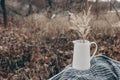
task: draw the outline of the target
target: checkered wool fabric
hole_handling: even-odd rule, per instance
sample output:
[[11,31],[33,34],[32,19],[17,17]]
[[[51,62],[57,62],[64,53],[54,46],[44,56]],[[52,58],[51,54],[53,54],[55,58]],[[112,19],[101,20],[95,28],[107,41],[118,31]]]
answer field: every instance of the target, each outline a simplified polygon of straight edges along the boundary
[[56,75],[49,79],[50,80],[120,80],[120,62],[114,60],[106,56],[95,56],[91,61],[91,68],[88,70],[80,71],[82,70],[77,70],[71,67],[73,66],[69,65],[62,71]]

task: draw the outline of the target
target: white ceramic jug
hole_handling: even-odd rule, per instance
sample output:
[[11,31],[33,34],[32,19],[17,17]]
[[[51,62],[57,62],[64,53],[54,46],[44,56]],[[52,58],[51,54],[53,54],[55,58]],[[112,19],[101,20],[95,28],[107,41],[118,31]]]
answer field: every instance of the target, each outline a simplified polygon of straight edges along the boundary
[[[88,40],[84,40],[84,43],[83,40],[75,40],[74,42],[73,40],[74,46],[73,60],[72,67],[76,69],[82,70],[86,70],[90,68],[90,61],[94,56],[97,51],[98,46],[97,45],[95,42],[89,42]],[[91,53],[90,52],[90,48],[91,44],[95,44],[96,48],[92,56],[90,58]]]

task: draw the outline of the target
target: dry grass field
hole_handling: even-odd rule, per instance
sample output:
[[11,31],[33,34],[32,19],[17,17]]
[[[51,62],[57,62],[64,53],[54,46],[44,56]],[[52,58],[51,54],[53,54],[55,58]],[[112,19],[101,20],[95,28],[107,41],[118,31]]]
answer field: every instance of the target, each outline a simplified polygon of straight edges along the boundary
[[[0,80],[6,79],[9,80],[46,80],[59,72],[64,69],[64,67],[71,63],[72,61],[73,49],[73,45],[72,41],[81,38],[72,30],[70,30],[71,24],[69,20],[69,16],[65,15],[64,17],[63,15],[52,19],[47,18],[46,16],[41,13],[39,14],[34,14],[27,17],[18,17],[20,16],[13,17],[9,17],[8,27],[6,28],[5,29],[1,23],[0,28]],[[114,13],[110,13],[106,14],[100,14],[97,20],[94,14],[93,17],[91,21],[90,22],[91,30],[87,38],[87,39],[91,41],[95,41],[98,44],[99,48],[97,54],[101,54],[106,55],[110,57],[119,61],[120,61],[120,24],[116,25],[119,21],[118,16]],[[94,50],[94,47],[92,47],[91,50]]]

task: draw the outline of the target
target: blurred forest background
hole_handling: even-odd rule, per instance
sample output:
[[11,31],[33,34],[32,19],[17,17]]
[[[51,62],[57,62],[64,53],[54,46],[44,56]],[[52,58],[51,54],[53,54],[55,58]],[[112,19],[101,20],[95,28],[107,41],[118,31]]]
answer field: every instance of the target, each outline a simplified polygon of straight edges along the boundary
[[[84,9],[86,11],[87,11],[89,6],[92,5],[91,12],[92,17],[93,15],[91,22],[90,20],[91,31],[87,38],[87,39],[91,41],[95,41],[98,44],[99,48],[97,54],[102,54],[110,57],[116,60],[120,61],[120,6],[120,2],[116,0],[108,0],[104,1],[98,0],[93,1],[91,0],[0,0],[5,1],[5,5],[4,6],[2,2],[1,3],[4,7],[1,6],[0,11],[0,80],[46,80],[51,77],[58,73],[62,70],[68,65],[72,63],[73,49],[73,45],[72,41],[78,39],[82,38],[81,37],[77,35],[77,33],[70,29],[71,24],[69,20],[70,20],[69,16],[68,11],[73,13],[75,14],[82,13]],[[94,48],[94,47],[90,48],[93,52]]]

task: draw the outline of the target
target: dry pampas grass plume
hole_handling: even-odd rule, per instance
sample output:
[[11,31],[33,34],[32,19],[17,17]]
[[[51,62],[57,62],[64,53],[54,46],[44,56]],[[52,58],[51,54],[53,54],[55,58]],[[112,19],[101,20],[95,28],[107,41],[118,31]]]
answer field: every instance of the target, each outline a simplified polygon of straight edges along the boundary
[[85,9],[84,11],[83,9],[83,13],[76,14],[74,13],[68,12],[70,16],[70,21],[71,25],[70,29],[71,29],[77,32],[79,36],[80,36],[84,39],[82,40],[85,40],[87,36],[90,31],[91,26],[90,28],[89,23],[92,17],[91,14],[90,9],[91,11],[91,5],[86,13]]

